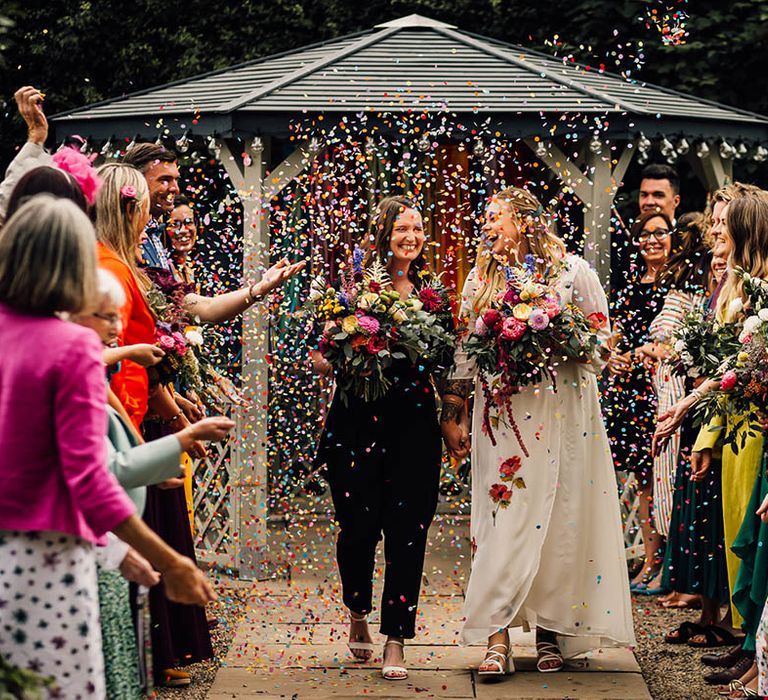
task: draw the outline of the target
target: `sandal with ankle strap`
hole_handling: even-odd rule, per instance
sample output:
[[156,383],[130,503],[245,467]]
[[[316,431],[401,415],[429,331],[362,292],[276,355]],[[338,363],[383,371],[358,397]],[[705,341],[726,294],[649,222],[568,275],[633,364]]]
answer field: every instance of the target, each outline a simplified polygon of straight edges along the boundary
[[[355,660],[363,663],[370,660],[373,656],[374,650],[374,646],[372,642],[349,641],[348,646],[350,652]],[[357,622],[367,621],[367,616],[356,617],[351,611],[349,614],[350,620]],[[358,652],[367,652],[370,654],[366,657],[355,654],[356,650]]]
[[[536,666],[538,671],[542,673],[551,673],[561,671],[564,665],[564,660],[561,652],[559,646],[555,643],[543,641],[535,643],[538,657]],[[543,667],[543,664],[552,661],[557,661],[559,665],[548,668]]]
[[[389,680],[405,680],[408,676],[408,672],[406,668],[402,666],[392,665],[383,666],[381,673],[384,679]],[[386,653],[386,647],[391,644],[404,648],[405,643],[397,640],[387,640],[384,645],[384,650]]]
[[[489,665],[495,667],[485,670],[477,669],[478,676],[501,676],[514,673],[515,671],[513,659],[508,645],[499,643],[489,646],[486,651],[486,657],[480,666]],[[503,653],[495,650],[497,648],[503,649]]]

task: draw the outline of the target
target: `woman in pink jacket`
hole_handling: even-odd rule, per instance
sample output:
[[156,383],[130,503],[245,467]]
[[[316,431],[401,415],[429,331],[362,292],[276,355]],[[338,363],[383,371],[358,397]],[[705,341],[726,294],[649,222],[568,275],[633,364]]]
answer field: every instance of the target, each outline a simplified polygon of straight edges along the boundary
[[71,201],[41,195],[24,204],[6,223],[0,236],[0,505],[0,654],[12,664],[54,678],[61,698],[104,698],[104,684],[95,569],[94,546],[104,541],[105,532],[112,531],[146,557],[161,572],[169,598],[185,603],[205,604],[215,596],[209,584],[190,560],[175,553],[153,534],[135,514],[133,504],[106,468],[106,392],[100,342],[92,330],[60,320],[55,314],[87,311],[85,302],[96,298],[96,245],[94,231],[86,215]]

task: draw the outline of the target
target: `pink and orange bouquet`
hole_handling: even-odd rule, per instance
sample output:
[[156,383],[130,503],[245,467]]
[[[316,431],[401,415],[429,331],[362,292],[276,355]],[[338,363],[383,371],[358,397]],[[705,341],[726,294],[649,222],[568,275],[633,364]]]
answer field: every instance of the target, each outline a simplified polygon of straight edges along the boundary
[[[527,256],[524,264],[507,269],[507,285],[478,318],[464,346],[470,358],[474,358],[478,366],[485,399],[483,428],[495,446],[493,429],[505,415],[527,457],[527,452],[512,414],[511,397],[522,387],[539,383],[546,379],[551,380],[556,390],[557,367],[570,360],[590,362],[598,346],[597,332],[607,324],[607,319],[601,312],[587,315],[575,304],[563,304],[556,289],[551,285],[552,276],[537,273],[533,256]],[[499,410],[491,415],[493,407]]]

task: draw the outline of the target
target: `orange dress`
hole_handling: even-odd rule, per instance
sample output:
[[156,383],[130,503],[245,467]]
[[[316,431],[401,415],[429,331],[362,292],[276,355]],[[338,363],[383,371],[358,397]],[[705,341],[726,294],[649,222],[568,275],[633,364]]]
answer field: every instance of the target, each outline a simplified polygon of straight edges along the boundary
[[[103,244],[98,242],[98,252],[99,266],[109,271],[117,278],[124,290],[126,297],[126,303],[121,310],[122,329],[119,339],[120,346],[141,343],[154,344],[156,340],[155,319],[140,289],[137,281],[130,267],[115,253]],[[112,377],[111,387],[124,406],[133,424],[139,429],[148,408],[149,384],[146,369],[130,360],[121,362],[120,370]]]

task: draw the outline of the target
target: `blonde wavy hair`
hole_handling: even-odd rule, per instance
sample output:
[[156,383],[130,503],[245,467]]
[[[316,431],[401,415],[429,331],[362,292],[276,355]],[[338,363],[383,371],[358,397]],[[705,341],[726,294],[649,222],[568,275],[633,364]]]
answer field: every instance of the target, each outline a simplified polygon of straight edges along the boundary
[[[143,230],[141,213],[149,209],[149,190],[144,177],[140,171],[133,167],[122,163],[113,163],[101,166],[97,172],[102,184],[97,196],[95,205],[96,219],[96,238],[115,253],[128,265],[142,290],[146,292],[150,285],[149,280],[139,267],[136,258],[136,248]],[[128,197],[120,192],[125,188],[132,188],[136,196]]]
[[[536,197],[526,189],[518,187],[509,187],[493,195],[490,201],[497,200],[507,205],[516,221],[520,234],[525,236],[530,254],[535,257],[537,270],[543,274],[550,265],[559,263],[566,254],[565,244],[552,230],[547,212]],[[473,302],[474,311],[478,312],[487,307],[495,295],[504,288],[506,281],[504,268],[492,254],[485,242],[481,240],[477,248],[476,267],[479,283]]]
[[740,268],[754,277],[768,280],[768,192],[752,186],[748,186],[729,202],[726,220],[726,229],[733,242],[733,246],[728,262],[727,278],[719,295],[717,303],[716,318],[722,322],[734,322],[743,317],[743,312],[732,312],[730,308],[731,302],[738,298],[745,304],[747,300],[743,287],[743,281],[735,274],[735,268]]

